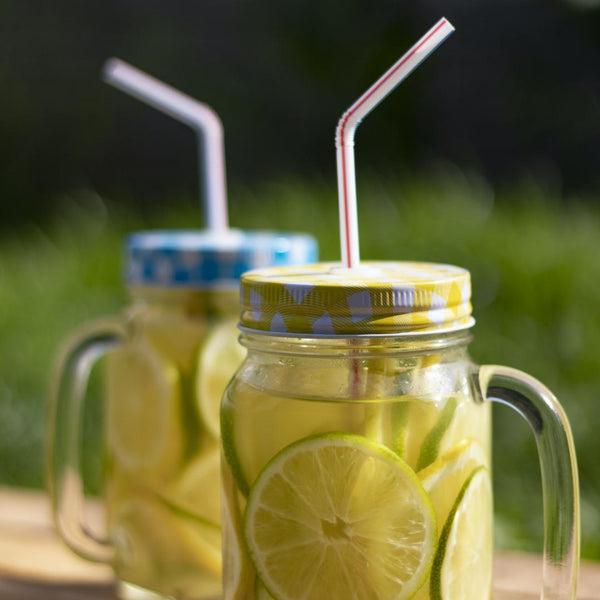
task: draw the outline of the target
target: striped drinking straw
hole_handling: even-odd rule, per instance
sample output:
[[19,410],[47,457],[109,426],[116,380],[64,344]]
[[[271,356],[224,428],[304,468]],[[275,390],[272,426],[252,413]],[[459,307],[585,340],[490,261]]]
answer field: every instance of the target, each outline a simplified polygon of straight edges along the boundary
[[212,108],[194,99],[121,60],[113,58],[106,61],[103,68],[103,77],[106,82],[187,125],[197,133],[199,145],[200,185],[204,187],[204,199],[205,227],[216,234],[228,231],[228,220],[223,131],[221,120]]
[[360,258],[358,233],[354,149],[354,135],[357,127],[364,117],[368,114],[400,83],[418,66],[454,31],[454,27],[443,17],[436,25],[432,28],[349,108],[339,120],[336,132],[337,169],[342,263],[347,268],[359,267]]

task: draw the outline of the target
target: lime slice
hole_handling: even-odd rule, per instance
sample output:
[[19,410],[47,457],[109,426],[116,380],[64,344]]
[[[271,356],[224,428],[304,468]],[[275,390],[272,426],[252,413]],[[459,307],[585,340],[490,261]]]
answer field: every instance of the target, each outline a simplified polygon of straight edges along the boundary
[[174,484],[170,484],[161,496],[172,505],[186,512],[195,517],[203,519],[218,526],[221,520],[220,483],[220,450],[216,444],[195,458],[186,468]]
[[254,585],[255,576],[243,542],[243,528],[239,495],[230,473],[225,471],[222,478],[223,504],[223,544],[226,549],[223,560],[224,597],[228,600],[246,600],[252,597],[252,592]]
[[[438,530],[441,533],[455,502],[465,482],[475,469],[489,464],[488,456],[478,440],[464,440],[454,448],[454,449],[440,457],[431,465],[417,474],[430,498],[436,514]],[[430,582],[428,581],[415,596],[413,600],[429,600],[429,594]]]
[[176,593],[190,597],[199,597],[198,594],[219,593],[221,586],[220,528],[191,519],[187,519],[175,514],[159,501],[137,495],[122,503],[111,525],[116,553],[116,570],[122,580],[168,595]]
[[120,465],[130,469],[169,470],[178,460],[181,452],[180,411],[180,388],[179,373],[173,365],[160,359],[150,347],[140,341],[121,347],[110,354],[108,358],[107,385],[107,433],[109,447]]
[[489,472],[486,468],[478,467],[471,475],[464,484],[454,504],[441,535],[438,550],[435,557],[431,578],[431,600],[469,600],[473,598],[489,599],[491,594],[492,550],[492,492]]
[[255,600],[273,600],[273,597],[269,593],[262,583],[257,579],[256,583],[255,594]]
[[237,320],[226,320],[216,325],[208,335],[206,342],[201,348],[198,357],[196,376],[196,397],[199,413],[206,430],[217,439],[219,438],[220,423],[220,409],[221,399],[227,385],[244,358],[246,353],[245,348],[239,344],[238,339]]
[[391,446],[408,464],[418,472],[426,468],[444,454],[450,451],[466,439],[487,439],[491,435],[490,420],[490,403],[477,403],[467,396],[457,395],[436,401],[410,398],[405,402],[400,403],[392,408],[392,419],[393,433]]
[[421,585],[429,573],[436,542],[436,523],[431,503],[413,471],[388,448],[359,435],[332,433],[303,439],[284,449],[263,470],[250,493],[244,522],[246,544],[259,577],[273,598],[278,600],[348,598],[392,598],[399,600],[410,598]]
[[454,503],[464,483],[476,468],[489,465],[488,456],[479,442],[475,440],[464,440],[452,450],[442,456],[427,468],[418,472],[418,476],[433,505],[436,514],[439,532],[441,532],[452,509]]
[[238,383],[235,392],[235,405],[226,400],[223,406],[221,421],[221,432],[224,455],[240,491],[247,497],[251,486],[265,465],[282,449],[300,439],[313,435],[329,431],[350,430],[354,427],[364,426],[365,405],[351,406],[341,402],[320,402],[302,401],[279,396],[271,396],[249,386]]
[[390,447],[400,457],[405,459],[406,441],[411,405],[408,397],[402,401],[394,403],[391,408],[391,415],[390,419],[391,431],[391,436]]
[[406,400],[393,407],[392,422],[394,428],[392,446],[395,452],[404,459],[411,468],[417,470],[422,447],[424,442],[438,421],[444,405],[435,401],[408,396]]
[[437,457],[439,453],[442,440],[452,422],[458,403],[455,397],[448,398],[440,412],[436,422],[423,441],[419,453],[416,470],[419,471],[431,464]]

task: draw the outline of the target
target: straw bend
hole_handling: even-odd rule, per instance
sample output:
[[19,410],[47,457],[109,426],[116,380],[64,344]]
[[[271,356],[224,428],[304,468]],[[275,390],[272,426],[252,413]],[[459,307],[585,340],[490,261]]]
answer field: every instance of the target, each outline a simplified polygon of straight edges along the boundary
[[212,108],[198,101],[119,59],[111,58],[105,62],[102,72],[104,81],[183,123],[196,131],[200,148],[200,161],[201,186],[204,191],[206,226],[213,231],[228,229],[223,127],[220,118]]
[[356,101],[341,117],[336,128],[335,142],[337,151],[338,192],[340,212],[340,229],[342,252],[342,262],[347,268],[357,267],[360,259],[359,254],[354,151],[354,138],[356,129],[364,117],[368,114],[442,43],[455,29],[444,17],[443,18],[433,27]]
[[336,146],[353,144],[355,130],[365,116],[370,112],[398,85],[436,49],[450,34],[454,32],[454,28],[447,19],[443,18],[433,27],[356,101],[348,110],[344,112],[338,123],[336,131]]

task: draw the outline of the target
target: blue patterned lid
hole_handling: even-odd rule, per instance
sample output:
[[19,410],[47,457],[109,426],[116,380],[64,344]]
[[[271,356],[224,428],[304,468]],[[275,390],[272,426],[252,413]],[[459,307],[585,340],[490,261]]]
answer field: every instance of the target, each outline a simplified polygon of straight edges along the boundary
[[130,286],[151,286],[193,288],[228,287],[238,287],[240,275],[249,270],[269,266],[299,265],[317,261],[318,249],[316,240],[311,235],[262,231],[251,232],[236,230],[215,233],[207,230],[156,230],[138,232],[128,235],[126,242],[126,283]]

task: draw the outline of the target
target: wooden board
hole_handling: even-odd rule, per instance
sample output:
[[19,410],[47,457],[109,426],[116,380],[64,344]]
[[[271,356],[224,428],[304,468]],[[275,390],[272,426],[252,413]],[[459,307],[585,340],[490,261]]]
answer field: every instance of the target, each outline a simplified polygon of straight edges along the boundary
[[[106,566],[90,563],[76,556],[62,544],[52,525],[48,500],[44,493],[0,488],[0,600],[114,600],[116,596],[110,569]],[[538,600],[540,596],[541,572],[541,560],[539,556],[519,554],[496,554],[494,568],[494,600]],[[581,568],[578,595],[578,600],[600,600],[600,564],[584,563]]]

